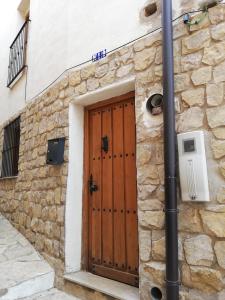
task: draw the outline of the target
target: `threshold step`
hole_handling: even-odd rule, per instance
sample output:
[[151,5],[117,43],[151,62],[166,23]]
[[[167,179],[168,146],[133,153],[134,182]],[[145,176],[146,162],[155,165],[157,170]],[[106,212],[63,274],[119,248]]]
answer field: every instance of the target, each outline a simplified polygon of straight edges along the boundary
[[[66,285],[66,291],[82,299],[91,299],[92,296],[87,294],[95,292],[102,294],[105,296],[108,296],[108,298],[103,298],[99,297],[99,299],[107,299],[130,300],[139,300],[139,289],[119,282],[102,277],[93,274],[88,272],[82,271],[70,273],[64,275],[64,279],[66,280],[65,287]],[[72,285],[72,284],[74,284],[74,290]]]

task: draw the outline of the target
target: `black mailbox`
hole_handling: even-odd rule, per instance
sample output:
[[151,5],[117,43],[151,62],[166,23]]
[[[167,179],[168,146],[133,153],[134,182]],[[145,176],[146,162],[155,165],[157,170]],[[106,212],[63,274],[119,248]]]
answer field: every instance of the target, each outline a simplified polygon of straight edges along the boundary
[[65,138],[58,138],[56,139],[48,140],[48,144],[47,157],[46,163],[50,165],[59,165],[63,163],[64,161],[64,154]]

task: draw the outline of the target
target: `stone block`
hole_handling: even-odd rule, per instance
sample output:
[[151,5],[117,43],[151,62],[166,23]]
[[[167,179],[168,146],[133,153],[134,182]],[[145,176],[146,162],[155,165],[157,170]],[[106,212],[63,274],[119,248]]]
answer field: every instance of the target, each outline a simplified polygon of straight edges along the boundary
[[210,9],[209,10],[209,18],[212,24],[217,24],[221,22],[225,19],[225,13],[224,6],[222,5],[218,5]]
[[175,84],[175,92],[180,92],[188,89],[189,87],[190,89],[190,79],[189,74],[185,73],[183,74],[179,74],[174,76]]
[[209,29],[203,29],[187,37],[182,39],[182,54],[187,54],[198,51],[199,50],[209,46],[210,44],[210,34]]
[[223,188],[218,192],[217,197],[217,201],[221,204],[225,204],[225,187]]
[[163,204],[162,202],[157,199],[149,199],[147,200],[143,200],[138,202],[138,206],[141,211],[155,211],[162,210],[164,205]]
[[82,84],[77,85],[75,88],[75,93],[76,95],[85,94],[87,91],[86,82],[84,81],[82,82],[80,83]]
[[137,179],[138,183],[141,184],[152,184],[150,183],[155,181],[153,180],[158,180],[159,178],[158,170],[156,165],[151,165],[151,164],[149,165],[145,165],[140,169],[142,170],[138,170]]
[[143,84],[147,84],[153,82],[154,80],[154,75],[153,68],[149,69],[144,72],[140,73],[138,73],[136,79],[137,77],[137,81]]
[[97,66],[95,72],[95,77],[100,78],[107,74],[107,73],[109,69],[109,65],[107,64],[102,64],[104,65]]
[[99,81],[101,86],[104,86],[110,84],[114,81],[115,76],[115,72],[116,71],[112,70],[110,71],[106,74],[106,75],[101,78],[100,79]]
[[198,106],[202,106],[204,103],[204,98],[205,92],[204,88],[198,88],[194,89],[190,89],[182,93],[182,100],[191,107],[196,105]]
[[155,81],[161,80],[163,75],[163,66],[161,65],[157,65],[154,67]]
[[214,249],[215,249],[215,251],[218,263],[221,268],[225,269],[225,241],[216,241]]
[[164,264],[160,262],[150,262],[143,265],[143,275],[150,279],[152,283],[160,286],[163,287],[165,286],[165,264]]
[[132,47],[130,47],[126,49],[128,50],[126,51],[124,51],[124,53],[120,51],[120,61],[124,64],[128,64],[133,63],[133,59],[134,55]]
[[207,117],[209,126],[212,128],[220,127],[221,126],[225,126],[225,105],[221,105],[223,106],[212,108],[210,108],[206,110]]
[[202,109],[198,107],[192,107],[187,110],[180,114],[179,113],[177,124],[177,131],[180,132],[184,132],[197,129],[202,127],[203,125],[204,114]]
[[[190,26],[190,30],[191,32],[195,31],[199,31],[199,30],[204,28],[209,27],[210,23],[210,21],[208,15],[209,14],[205,15],[203,19],[198,24],[194,24]],[[201,13],[196,15],[192,17],[192,21],[193,23],[198,20],[202,17],[202,11]]]
[[96,90],[99,86],[99,80],[95,78],[91,78],[87,79],[87,90],[90,91]]
[[147,211],[143,212],[139,212],[139,222],[141,226],[154,229],[161,229],[164,227],[165,217],[164,212],[162,211]]
[[189,265],[202,266],[208,266],[208,267],[212,266],[212,265],[214,261],[214,254],[212,246],[212,241],[208,236],[204,235],[199,235],[191,238],[185,239],[184,244],[184,249],[185,255],[187,262]]
[[200,290],[202,292],[209,294],[213,294],[222,290],[224,286],[222,274],[217,270],[211,269],[212,268],[202,267],[182,265],[182,274],[183,284],[188,287]]
[[225,81],[225,61],[215,67],[213,71],[213,76],[215,83],[217,83]]
[[60,90],[64,89],[68,86],[69,82],[68,76],[65,76],[59,83],[59,88]]
[[218,159],[223,157],[224,155],[225,157],[225,141],[223,140],[216,140],[214,139],[211,144],[212,149],[215,159]]
[[75,86],[81,83],[80,69],[79,71],[75,71],[69,74],[69,85],[74,86]]
[[151,185],[147,184],[149,185],[138,185],[138,199],[140,200],[144,200],[149,199],[149,198],[154,191],[156,190],[157,186],[155,185]]
[[156,51],[155,64],[162,64],[163,60],[162,62],[162,46],[160,46],[156,48]]
[[207,84],[206,89],[207,100],[207,104],[210,106],[217,106],[221,104],[222,104],[224,95],[224,85],[223,83],[220,83],[216,84]]
[[151,47],[152,45],[157,46],[161,44],[162,44],[162,32],[158,32],[156,33],[155,33],[151,35],[146,38],[145,38],[144,42],[145,40],[145,46],[147,47]]
[[142,51],[136,53],[134,57],[135,70],[138,71],[142,71],[144,70],[152,64],[155,59],[156,49],[157,48],[153,47],[151,48],[142,50]]
[[128,74],[132,72],[134,65],[132,64],[127,64],[129,65],[124,65],[119,68],[116,73],[116,76],[119,78],[127,76]]
[[[194,233],[198,233],[202,232],[202,229],[201,220],[197,209],[190,207],[185,207],[181,209],[178,216],[178,225],[179,231],[189,232]],[[191,219],[191,223],[190,221]]]
[[223,41],[225,38],[225,22],[221,23],[220,23],[216,25],[213,25],[211,28],[211,34],[213,39],[216,40]]
[[214,236],[221,238],[224,238],[225,236],[225,213],[220,213],[212,212],[201,210],[200,213],[203,224],[203,226],[206,232],[211,235]]
[[81,70],[81,76],[82,80],[85,80],[95,75],[95,70],[96,66],[94,64],[90,64],[90,65],[82,69]]
[[195,86],[196,86],[208,83],[212,78],[212,67],[210,66],[208,67],[204,67],[200,68],[197,70],[193,71],[192,75],[191,76],[192,81]]
[[144,39],[140,39],[142,40],[137,40],[139,41],[135,42],[134,47],[134,51],[137,52],[142,51],[145,47],[145,40]]
[[216,128],[212,130],[214,135],[215,135],[216,138],[221,139],[225,139],[225,127],[219,127],[217,128]]
[[189,31],[188,33],[188,27],[182,22],[183,23],[178,22],[180,23],[174,25],[173,30],[173,38],[176,39],[180,38],[184,36],[188,35]]
[[225,160],[221,160],[220,164],[219,165],[219,170],[222,176],[225,178]]
[[163,237],[157,240],[153,241],[152,242],[152,256],[153,260],[160,261],[165,261],[165,237]]
[[140,255],[140,259],[145,262],[149,261],[150,260],[151,252],[151,231],[145,230],[140,230],[139,233],[139,243],[140,243],[139,247]]
[[64,206],[59,206],[61,207],[57,207],[57,222],[60,222],[58,223],[63,224],[65,220],[65,213]]
[[181,68],[182,72],[190,71],[191,70],[198,69],[200,67],[202,59],[203,53],[202,55],[202,51],[197,51],[199,52],[192,53],[181,57]]
[[225,58],[225,42],[221,42],[221,43],[214,44],[211,46],[204,49],[204,54],[202,60],[202,62],[208,65],[209,65],[213,66],[218,64],[222,62]]

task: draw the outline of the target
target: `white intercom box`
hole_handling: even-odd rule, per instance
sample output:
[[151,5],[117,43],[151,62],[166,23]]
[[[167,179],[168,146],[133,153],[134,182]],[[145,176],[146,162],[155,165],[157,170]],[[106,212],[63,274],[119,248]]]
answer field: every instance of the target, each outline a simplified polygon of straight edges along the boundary
[[179,164],[180,182],[181,186],[182,198],[183,201],[194,201],[205,202],[210,201],[208,179],[206,158],[204,138],[204,134],[203,131],[194,131],[190,132],[178,134],[178,142]]

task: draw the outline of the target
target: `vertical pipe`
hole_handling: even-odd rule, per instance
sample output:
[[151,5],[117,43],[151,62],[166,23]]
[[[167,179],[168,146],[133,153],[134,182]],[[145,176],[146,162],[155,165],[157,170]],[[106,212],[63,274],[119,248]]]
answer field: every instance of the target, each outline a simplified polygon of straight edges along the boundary
[[172,0],[163,0],[163,67],[164,111],[164,148],[165,170],[165,197],[166,239],[166,286],[167,300],[179,300],[179,284],[178,261],[178,240],[177,217],[177,204],[176,181],[176,144],[175,121],[174,89],[174,71],[173,48],[173,38],[172,15]]

